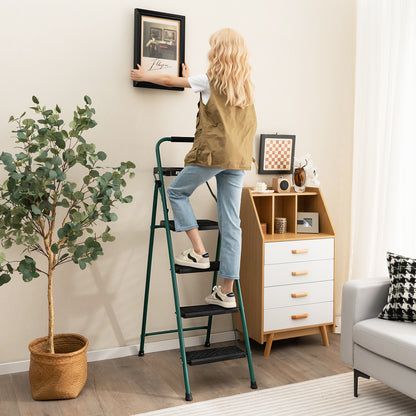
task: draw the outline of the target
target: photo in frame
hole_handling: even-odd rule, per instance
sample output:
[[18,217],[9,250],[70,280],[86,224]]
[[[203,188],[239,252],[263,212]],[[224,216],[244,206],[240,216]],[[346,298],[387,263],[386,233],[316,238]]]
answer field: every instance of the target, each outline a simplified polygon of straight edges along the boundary
[[297,233],[319,233],[319,212],[297,212]]
[[295,148],[295,135],[260,134],[260,155],[258,167],[258,174],[291,174],[293,171]]
[[[133,68],[137,70],[137,63],[146,71],[164,75],[182,76],[182,65],[185,61],[185,16],[141,9],[135,9],[134,22],[134,61]],[[133,81],[133,86],[138,87],[173,90],[184,90],[184,88],[174,87],[166,87],[147,82]]]

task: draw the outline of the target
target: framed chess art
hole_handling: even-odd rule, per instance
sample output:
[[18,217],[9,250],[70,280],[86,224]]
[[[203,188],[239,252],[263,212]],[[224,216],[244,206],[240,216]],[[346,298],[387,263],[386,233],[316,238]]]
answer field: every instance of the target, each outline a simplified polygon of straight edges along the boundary
[[260,154],[258,172],[260,174],[291,174],[293,171],[295,148],[295,135],[260,134]]

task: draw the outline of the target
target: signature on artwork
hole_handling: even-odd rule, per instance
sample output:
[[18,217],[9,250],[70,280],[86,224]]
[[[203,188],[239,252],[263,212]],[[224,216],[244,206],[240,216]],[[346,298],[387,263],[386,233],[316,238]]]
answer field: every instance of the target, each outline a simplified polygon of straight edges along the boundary
[[166,69],[171,68],[168,64],[164,63],[159,59],[156,58],[152,63],[150,66],[149,71],[154,71]]

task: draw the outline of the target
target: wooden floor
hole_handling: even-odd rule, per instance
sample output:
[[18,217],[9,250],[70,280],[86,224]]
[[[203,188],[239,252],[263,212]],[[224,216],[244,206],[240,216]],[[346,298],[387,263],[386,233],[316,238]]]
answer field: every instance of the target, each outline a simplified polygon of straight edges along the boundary
[[[135,356],[89,363],[88,368],[88,379],[85,387],[77,399],[60,401],[40,402],[32,401],[27,373],[19,373],[0,376],[0,416],[11,416],[128,416],[153,410],[185,404],[185,394],[179,350],[146,354],[143,358]],[[252,354],[255,374],[259,390],[297,382],[343,373],[352,370],[341,362],[339,353],[340,335],[331,333],[329,335],[330,347],[323,347],[320,335],[273,342],[270,358],[263,357],[264,346],[252,342]],[[246,358],[231,361],[188,367],[192,394],[194,402],[251,391],[248,368]]]

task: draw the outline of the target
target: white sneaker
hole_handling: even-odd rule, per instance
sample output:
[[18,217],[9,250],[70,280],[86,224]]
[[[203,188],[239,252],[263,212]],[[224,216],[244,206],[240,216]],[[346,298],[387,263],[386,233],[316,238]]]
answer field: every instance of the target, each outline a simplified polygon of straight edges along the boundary
[[193,267],[199,269],[206,269],[210,268],[210,261],[208,252],[202,255],[197,254],[193,249],[188,249],[181,253],[179,256],[175,257],[175,264],[183,266]]
[[221,286],[214,286],[211,294],[205,298],[205,301],[209,304],[219,305],[220,306],[226,308],[235,308],[236,306],[235,296],[233,292],[231,292],[227,294],[223,294],[221,290]]

